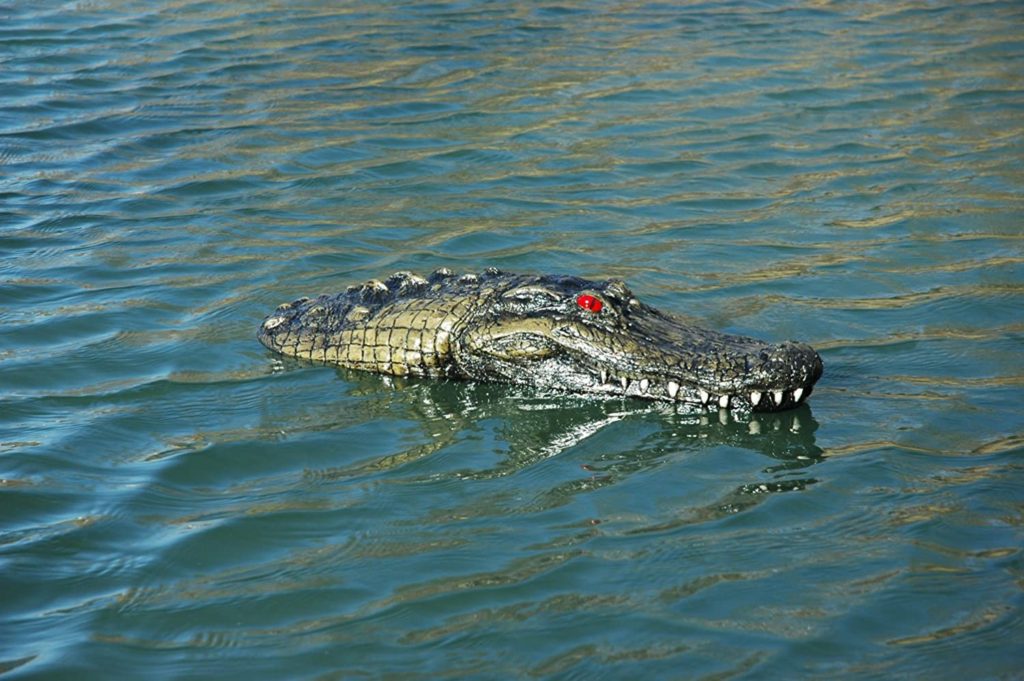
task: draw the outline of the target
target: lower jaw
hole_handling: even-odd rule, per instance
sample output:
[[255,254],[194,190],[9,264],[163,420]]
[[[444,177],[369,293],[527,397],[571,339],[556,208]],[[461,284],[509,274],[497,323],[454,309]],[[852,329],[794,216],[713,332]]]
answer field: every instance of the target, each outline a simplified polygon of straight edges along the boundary
[[733,409],[758,412],[772,412],[793,408],[803,403],[813,391],[812,387],[789,389],[745,389],[741,392],[716,392],[697,387],[684,385],[670,379],[632,379],[625,377],[615,377],[604,372],[596,379],[591,391],[610,396],[620,396],[689,404],[697,406],[725,409]]

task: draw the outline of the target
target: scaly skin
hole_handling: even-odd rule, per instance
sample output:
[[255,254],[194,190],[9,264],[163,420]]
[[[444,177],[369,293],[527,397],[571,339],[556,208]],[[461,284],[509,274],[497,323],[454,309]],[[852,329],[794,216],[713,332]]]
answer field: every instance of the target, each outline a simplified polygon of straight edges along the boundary
[[622,281],[595,282],[569,276],[509,274],[494,269],[458,277],[443,268],[426,279],[400,271],[384,282],[372,281],[335,295],[301,299],[282,305],[262,323],[257,337],[267,347],[282,354],[386,374],[508,382],[574,392],[635,397],[743,410],[774,411],[791,408],[806,400],[822,372],[821,359],[810,346],[793,342],[774,344],[699,328],[640,303]]

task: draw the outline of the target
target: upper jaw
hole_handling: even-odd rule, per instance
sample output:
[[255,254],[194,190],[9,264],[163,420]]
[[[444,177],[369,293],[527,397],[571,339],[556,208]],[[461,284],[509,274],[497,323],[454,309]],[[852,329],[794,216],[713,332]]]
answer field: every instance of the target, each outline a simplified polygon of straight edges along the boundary
[[719,348],[717,352],[703,355],[691,353],[677,356],[664,356],[653,362],[621,362],[609,359],[592,365],[578,380],[590,392],[746,411],[770,412],[796,407],[807,399],[822,372],[821,358],[807,345],[789,342],[774,346],[754,341],[754,345],[737,353],[728,353]]
[[595,369],[591,378],[590,392],[721,408],[767,412],[796,407],[808,398],[813,389],[813,384],[790,387],[769,387],[753,386],[706,388],[696,383],[688,382],[684,379],[665,375],[656,375],[652,372],[618,371],[606,369]]
[[652,310],[633,318],[626,336],[633,341],[632,356],[621,362],[618,357],[606,355],[603,362],[594,355],[597,365],[593,370],[596,391],[722,408],[769,412],[796,407],[808,398],[823,370],[821,358],[810,346],[792,341],[774,344],[748,337],[726,334],[688,324],[674,317]]

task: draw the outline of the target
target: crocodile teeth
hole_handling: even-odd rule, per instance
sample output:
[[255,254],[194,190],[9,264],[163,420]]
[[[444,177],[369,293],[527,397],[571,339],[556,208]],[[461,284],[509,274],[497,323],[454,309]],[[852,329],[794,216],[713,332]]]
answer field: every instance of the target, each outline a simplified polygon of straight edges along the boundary
[[600,380],[602,384],[606,384],[608,381],[608,374],[607,370],[603,369],[601,369],[600,374]]
[[619,379],[621,387],[624,391],[628,388],[629,384],[629,379],[626,377],[622,377]]
[[772,396],[774,400],[776,405],[781,405],[782,403],[784,394],[783,391],[773,391]]
[[640,380],[640,390],[643,392],[647,392],[649,385],[649,380],[645,378]]
[[698,389],[698,395],[700,400],[703,405],[707,404],[710,398],[709,393],[702,389]]
[[730,399],[730,395],[722,395],[718,401],[719,406],[724,409],[729,407]]
[[669,381],[667,384],[667,392],[671,399],[675,399],[679,391],[679,384],[673,381]]
[[798,388],[793,391],[793,398],[795,402],[799,402],[801,400],[804,391],[803,388]]
[[751,405],[755,407],[758,405],[762,397],[762,393],[757,391],[753,391],[750,396]]

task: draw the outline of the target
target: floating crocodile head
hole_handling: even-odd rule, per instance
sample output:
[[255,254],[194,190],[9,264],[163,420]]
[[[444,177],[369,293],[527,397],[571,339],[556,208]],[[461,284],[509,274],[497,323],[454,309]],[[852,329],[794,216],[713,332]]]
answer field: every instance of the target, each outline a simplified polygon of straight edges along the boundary
[[427,279],[400,272],[383,282],[372,281],[336,295],[302,299],[280,306],[261,326],[257,337],[269,348],[287,355],[388,374],[458,378],[524,384],[540,388],[708,405],[723,408],[774,411],[793,407],[805,400],[823,371],[820,356],[809,346],[793,342],[774,344],[700,328],[641,303],[621,280],[598,282],[568,276],[507,274],[492,269],[480,274],[457,277],[447,270],[438,270]]

